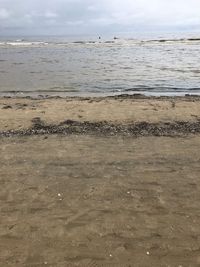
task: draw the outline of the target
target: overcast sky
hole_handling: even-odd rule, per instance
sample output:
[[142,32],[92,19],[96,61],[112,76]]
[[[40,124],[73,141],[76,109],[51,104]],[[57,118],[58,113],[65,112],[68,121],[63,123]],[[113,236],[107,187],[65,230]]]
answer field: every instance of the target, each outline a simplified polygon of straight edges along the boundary
[[97,32],[101,33],[106,32],[114,32],[149,31],[167,31],[183,30],[192,31],[200,28],[200,0],[0,0],[0,35],[16,34],[75,34],[86,33],[88,34]]

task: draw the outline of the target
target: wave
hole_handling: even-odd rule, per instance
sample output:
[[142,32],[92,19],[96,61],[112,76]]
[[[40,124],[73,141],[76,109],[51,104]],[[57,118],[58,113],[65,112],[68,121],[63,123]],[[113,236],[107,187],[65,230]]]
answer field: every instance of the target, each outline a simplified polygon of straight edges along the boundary
[[80,90],[67,87],[55,87],[51,88],[47,88],[46,90],[42,89],[28,90],[6,90],[0,91],[1,94],[35,94],[39,93],[43,94],[54,93],[69,93],[73,92],[76,93],[80,92]]
[[19,46],[23,47],[30,46],[44,46],[50,44],[46,42],[38,42],[40,41],[36,42],[20,41],[7,41],[5,42],[0,42],[0,46]]
[[130,45],[155,44],[176,43],[199,43],[200,41],[200,37],[195,37],[193,38],[187,38],[155,39],[142,40],[138,39],[125,39],[121,38],[121,39],[100,40],[89,40],[69,41],[58,42],[50,41],[31,41],[22,39],[18,39],[13,41],[8,40],[4,41],[0,41],[0,46],[13,47],[36,47],[55,46],[59,46],[80,45],[101,45],[99,46],[108,45],[119,45],[123,46]]
[[197,38],[179,38],[175,39],[177,38],[171,39],[155,39],[142,41],[140,42],[149,43],[155,42],[160,43],[169,43],[180,42],[178,43],[183,42],[198,42],[200,41],[200,37],[195,37]]
[[151,92],[155,91],[160,92],[184,92],[193,91],[197,92],[198,90],[200,93],[200,87],[193,87],[185,88],[169,86],[136,86],[132,88],[125,89],[122,91],[129,92],[133,91],[132,92],[136,91],[147,92],[145,91]]
[[102,91],[96,90],[91,90],[85,91],[73,89],[69,90],[59,90],[61,89],[55,90],[51,89],[43,90],[22,90],[0,91],[0,96],[11,97],[56,97],[77,96],[110,96],[128,94],[130,95],[135,94],[139,94],[153,96],[174,96],[195,95],[200,95],[200,88],[189,88],[185,89],[179,88],[173,87],[175,88],[169,87],[160,87],[159,89],[155,87],[149,87],[149,89],[145,88],[138,88],[134,87],[136,88],[132,88],[120,90],[100,90]]

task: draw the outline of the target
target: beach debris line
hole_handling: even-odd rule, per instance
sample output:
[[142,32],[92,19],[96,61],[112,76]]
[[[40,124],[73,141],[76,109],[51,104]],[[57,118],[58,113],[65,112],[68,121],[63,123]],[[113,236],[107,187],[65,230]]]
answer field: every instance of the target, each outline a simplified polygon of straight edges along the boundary
[[8,105],[6,105],[1,108],[3,109],[12,109],[12,106]]
[[73,134],[80,135],[84,135],[88,134],[106,136],[116,136],[118,135],[125,136],[181,136],[191,134],[196,134],[200,133],[200,120],[194,121],[186,121],[164,122],[155,123],[145,122],[141,122],[125,124],[116,124],[105,121],[97,122],[92,122],[86,121],[82,122],[73,120],[66,120],[58,124],[47,124],[38,117],[32,120],[32,127],[27,129],[13,130],[4,131],[0,132],[0,137],[22,136],[39,135],[44,135],[61,134],[68,135]]

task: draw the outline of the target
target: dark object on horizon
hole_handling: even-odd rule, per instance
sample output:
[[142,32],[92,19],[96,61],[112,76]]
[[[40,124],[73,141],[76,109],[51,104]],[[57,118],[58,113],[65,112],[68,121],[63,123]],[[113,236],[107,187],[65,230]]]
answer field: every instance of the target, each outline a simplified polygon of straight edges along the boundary
[[117,37],[115,35],[113,39],[116,40],[120,38]]
[[99,36],[98,38],[100,41],[101,37],[101,36]]
[[200,41],[200,38],[188,38],[190,39],[186,39],[189,41]]

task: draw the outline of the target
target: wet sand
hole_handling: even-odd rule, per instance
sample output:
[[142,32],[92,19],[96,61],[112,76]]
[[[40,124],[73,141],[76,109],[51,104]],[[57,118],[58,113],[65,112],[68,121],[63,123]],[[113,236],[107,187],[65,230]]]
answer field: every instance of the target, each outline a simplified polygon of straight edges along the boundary
[[[200,217],[200,190],[199,172],[200,168],[200,139],[198,121],[200,114],[199,98],[133,98],[119,97],[102,99],[0,99],[0,185],[1,222],[0,227],[0,266],[18,267],[25,266],[29,267],[42,266],[60,267],[71,266],[120,266],[124,267],[169,266],[200,266]],[[164,135],[157,136],[157,132],[139,131],[135,134],[123,131],[128,125],[134,128],[144,124],[163,128]],[[69,121],[59,134],[50,131],[51,127],[59,130],[64,121]],[[98,128],[103,126],[115,128],[116,132],[103,130],[99,132]],[[95,126],[92,132],[82,126],[87,122]],[[163,125],[174,125],[168,133]],[[185,124],[184,128],[178,128],[177,123]],[[118,127],[122,127],[122,132],[117,132]]]

